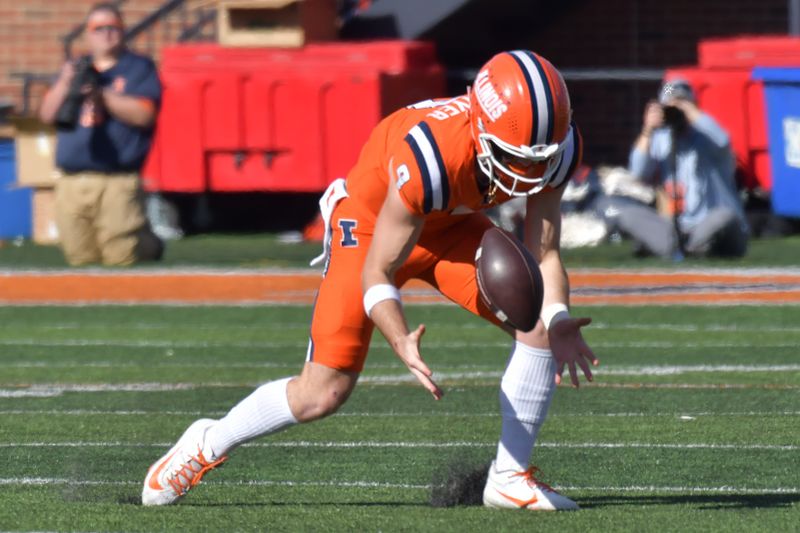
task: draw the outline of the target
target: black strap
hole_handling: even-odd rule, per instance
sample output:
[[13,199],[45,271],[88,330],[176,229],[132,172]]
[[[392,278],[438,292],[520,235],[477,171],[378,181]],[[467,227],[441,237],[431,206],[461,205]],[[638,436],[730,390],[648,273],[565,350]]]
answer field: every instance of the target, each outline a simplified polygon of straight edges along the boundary
[[670,127],[670,136],[671,140],[669,157],[670,165],[672,168],[672,195],[671,199],[672,205],[672,217],[674,229],[676,236],[676,240],[679,252],[684,256],[686,251],[684,244],[684,240],[680,229],[678,205],[678,196],[679,191],[678,186],[677,147],[678,141],[678,133],[676,127]]

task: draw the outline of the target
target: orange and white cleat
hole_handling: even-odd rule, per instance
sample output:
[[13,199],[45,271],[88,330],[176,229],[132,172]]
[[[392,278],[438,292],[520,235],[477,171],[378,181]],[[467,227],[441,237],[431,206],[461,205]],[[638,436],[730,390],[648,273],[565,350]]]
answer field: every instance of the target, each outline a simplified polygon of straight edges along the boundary
[[217,421],[210,419],[201,419],[191,424],[175,445],[161,458],[150,467],[144,482],[142,497],[142,504],[147,506],[156,505],[168,505],[176,502],[184,496],[189,490],[200,482],[205,473],[221,464],[227,457],[216,458],[208,451],[208,458],[204,453],[204,444],[206,431]]
[[497,472],[494,461],[492,462],[483,495],[484,506],[494,508],[522,509],[546,511],[567,510],[579,510],[577,503],[560,494],[548,485],[536,479],[537,468],[532,466],[528,470],[520,472],[514,471]]

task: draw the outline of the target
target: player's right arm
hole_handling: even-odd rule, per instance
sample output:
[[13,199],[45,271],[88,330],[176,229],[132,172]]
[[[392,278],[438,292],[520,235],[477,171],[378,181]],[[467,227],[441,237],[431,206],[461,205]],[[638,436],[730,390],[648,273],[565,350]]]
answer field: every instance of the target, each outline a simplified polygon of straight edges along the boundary
[[448,173],[439,146],[439,141],[428,123],[422,120],[401,136],[397,136],[386,151],[385,163],[389,179],[386,197],[378,215],[371,245],[366,258],[362,274],[365,310],[413,375],[439,400],[443,393],[432,379],[432,373],[419,355],[419,341],[425,329],[422,324],[414,332],[409,332],[397,289],[394,284],[395,274],[407,259],[417,242],[427,215],[435,211],[444,211],[449,207],[450,187]]
[[401,199],[394,181],[390,180],[387,196],[378,216],[371,245],[367,255],[362,273],[362,282],[365,298],[365,307],[369,305],[370,295],[379,300],[368,308],[369,316],[387,340],[399,358],[405,363],[409,370],[437,400],[444,394],[432,378],[432,373],[422,359],[419,350],[420,339],[426,328],[422,325],[412,332],[409,331],[399,298],[387,297],[387,291],[396,290],[394,283],[395,274],[405,261],[416,243],[425,219],[410,212]]

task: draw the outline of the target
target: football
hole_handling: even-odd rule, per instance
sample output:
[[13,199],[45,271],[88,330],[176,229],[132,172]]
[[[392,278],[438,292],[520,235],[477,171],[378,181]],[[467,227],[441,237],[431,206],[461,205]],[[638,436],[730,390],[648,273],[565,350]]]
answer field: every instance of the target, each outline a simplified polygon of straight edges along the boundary
[[544,288],[540,269],[532,255],[518,239],[509,233],[497,227],[485,231],[475,257],[476,276],[481,298],[497,317],[502,322],[518,330],[529,331],[534,328],[541,312]]

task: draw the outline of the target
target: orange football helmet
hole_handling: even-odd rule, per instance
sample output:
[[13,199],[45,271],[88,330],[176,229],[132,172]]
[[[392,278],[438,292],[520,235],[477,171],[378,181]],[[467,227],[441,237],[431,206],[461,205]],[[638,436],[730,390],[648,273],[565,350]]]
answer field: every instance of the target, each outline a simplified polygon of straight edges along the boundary
[[541,191],[553,177],[563,151],[571,134],[571,108],[569,96],[564,80],[556,68],[544,58],[530,51],[518,50],[498,54],[488,61],[479,71],[470,92],[470,106],[472,134],[476,145],[478,165],[489,178],[491,188],[498,188],[510,196],[526,196]]

